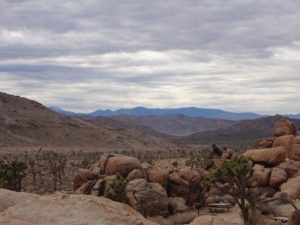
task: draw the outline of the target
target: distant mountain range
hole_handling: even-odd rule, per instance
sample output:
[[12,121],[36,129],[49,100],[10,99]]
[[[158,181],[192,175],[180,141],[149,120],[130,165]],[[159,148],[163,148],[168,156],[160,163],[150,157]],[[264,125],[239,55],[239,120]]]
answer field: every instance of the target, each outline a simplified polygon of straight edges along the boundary
[[300,114],[296,114],[292,115],[286,115],[286,117],[293,119],[300,119]]
[[98,110],[94,112],[85,114],[66,111],[58,107],[48,107],[52,110],[62,114],[71,116],[76,115],[86,115],[94,117],[103,116],[111,117],[112,116],[126,115],[145,116],[158,116],[177,115],[181,115],[189,117],[215,118],[227,120],[232,120],[237,121],[245,119],[254,119],[262,117],[261,115],[254,113],[243,112],[239,113],[234,112],[230,112],[218,109],[211,109],[191,107],[185,108],[152,108],[138,107],[126,109],[110,110]]
[[[267,115],[261,115],[256,113],[246,112],[232,112],[226,111],[219,109],[212,109],[192,107],[180,108],[154,108],[138,107],[125,109],[109,110],[97,110],[93,112],[89,113],[78,113],[70,111],[67,111],[59,107],[52,106],[48,108],[63,115],[75,116],[73,115],[85,115],[93,117],[104,116],[108,117],[124,115],[143,116],[162,116],[177,115],[181,115],[189,117],[214,118],[228,120],[236,121],[245,120],[250,120],[264,117]],[[294,119],[300,119],[300,114],[291,114],[282,116],[288,117]]]
[[[15,147],[41,147],[72,149],[76,148],[102,151],[111,150],[145,150],[188,149],[200,145],[209,145],[213,143],[240,148],[246,148],[253,147],[259,138],[272,136],[275,122],[288,117],[280,116],[261,116],[257,114],[239,113],[233,113],[220,110],[192,108],[172,109],[157,109],[137,108],[112,111],[99,111],[106,114],[106,116],[96,116],[100,113],[82,114],[66,111],[56,107],[51,110],[36,102],[20,97],[10,95],[0,92],[0,148]],[[299,130],[300,120],[290,118]],[[243,119],[239,121],[219,119],[218,116],[234,119]],[[254,119],[244,119],[246,115],[258,117]],[[299,115],[290,115],[296,119]],[[158,113],[159,115],[148,115]],[[163,114],[170,113],[168,116]],[[178,114],[187,114],[188,116]]]

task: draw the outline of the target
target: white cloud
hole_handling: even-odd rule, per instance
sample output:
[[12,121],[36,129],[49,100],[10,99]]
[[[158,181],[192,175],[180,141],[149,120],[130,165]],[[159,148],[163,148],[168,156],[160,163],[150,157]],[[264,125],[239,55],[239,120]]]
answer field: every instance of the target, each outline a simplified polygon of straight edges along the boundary
[[298,30],[300,23],[300,4],[293,0],[283,1],[233,0],[225,2],[221,0],[184,1],[180,0],[166,1],[115,0],[107,1],[102,0],[76,1],[16,1],[0,1],[0,8],[6,9],[0,16],[0,90],[6,92],[32,98],[48,105],[57,105],[71,110],[82,111],[90,111],[100,108],[114,108],[140,106],[161,107],[170,107],[193,106],[265,113],[300,113],[299,101],[300,77],[300,34]]

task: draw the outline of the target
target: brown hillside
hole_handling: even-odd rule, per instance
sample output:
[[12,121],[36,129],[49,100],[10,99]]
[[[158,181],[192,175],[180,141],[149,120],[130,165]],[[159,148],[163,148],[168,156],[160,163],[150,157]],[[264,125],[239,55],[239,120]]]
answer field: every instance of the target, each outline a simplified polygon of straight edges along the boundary
[[299,130],[300,124],[300,120],[286,118],[281,116],[271,116],[252,120],[244,120],[227,128],[220,129],[213,131],[208,131],[200,132],[184,137],[176,139],[179,143],[192,144],[213,144],[211,143],[228,145],[234,147],[253,147],[260,138],[267,137],[273,137],[273,131],[276,121],[283,119],[287,119],[293,121]]
[[152,129],[157,132],[162,133],[169,135],[180,136],[184,136],[203,131],[208,130],[215,130],[221,128],[225,128],[237,123],[234,121],[219,119],[214,119],[195,117],[189,117],[181,115],[152,116],[146,116],[124,115],[120,115],[118,116],[112,116],[113,119],[121,122],[125,124],[136,125],[141,125],[146,126]]
[[131,129],[111,127],[104,125],[100,122],[96,123],[80,118],[63,116],[50,110],[44,106],[34,101],[29,100],[25,98],[9,95],[4,93],[0,93],[0,147],[22,147],[41,146],[65,148],[81,148],[85,150],[139,150],[164,149],[177,148],[178,146],[160,138],[148,134],[142,131],[135,129]]

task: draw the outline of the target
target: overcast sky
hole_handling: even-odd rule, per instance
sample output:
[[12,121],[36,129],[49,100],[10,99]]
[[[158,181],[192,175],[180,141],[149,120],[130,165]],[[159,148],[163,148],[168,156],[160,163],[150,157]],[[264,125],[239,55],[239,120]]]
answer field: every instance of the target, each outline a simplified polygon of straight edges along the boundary
[[300,0],[130,0],[0,0],[0,91],[33,99],[49,106],[55,105],[70,110],[84,112],[100,109],[112,109],[137,106],[158,107],[177,107],[192,106],[210,108],[218,108],[234,111],[246,111],[272,114],[279,113],[300,113]]

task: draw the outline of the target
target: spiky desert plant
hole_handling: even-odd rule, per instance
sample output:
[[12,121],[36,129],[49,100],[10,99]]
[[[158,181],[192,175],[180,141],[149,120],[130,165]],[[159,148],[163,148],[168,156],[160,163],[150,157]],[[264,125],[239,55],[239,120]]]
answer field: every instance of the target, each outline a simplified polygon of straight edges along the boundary
[[112,200],[120,202],[127,204],[129,201],[128,197],[127,197],[125,189],[127,184],[129,181],[119,174],[117,174],[115,178],[109,183],[109,188],[110,186],[108,193],[104,196]]
[[1,187],[20,192],[22,188],[22,181],[26,176],[27,175],[26,171],[27,167],[25,162],[17,160],[13,160],[8,162],[0,161],[0,187]]
[[178,168],[178,161],[173,161],[172,164],[173,167]]
[[188,159],[185,163],[186,166],[193,168],[198,168],[200,164],[201,160],[200,157],[196,156],[192,156],[192,157]]
[[[247,191],[248,181],[252,168],[252,164],[245,156],[240,156],[235,159],[230,161],[225,162],[224,166],[222,168],[212,171],[202,182],[202,186],[206,187],[213,186],[218,189],[222,192],[230,195],[234,197],[241,211],[242,217],[243,217],[244,225],[253,225],[250,216],[250,212],[255,206],[255,200],[249,195]],[[220,184],[225,182],[225,185]]]

